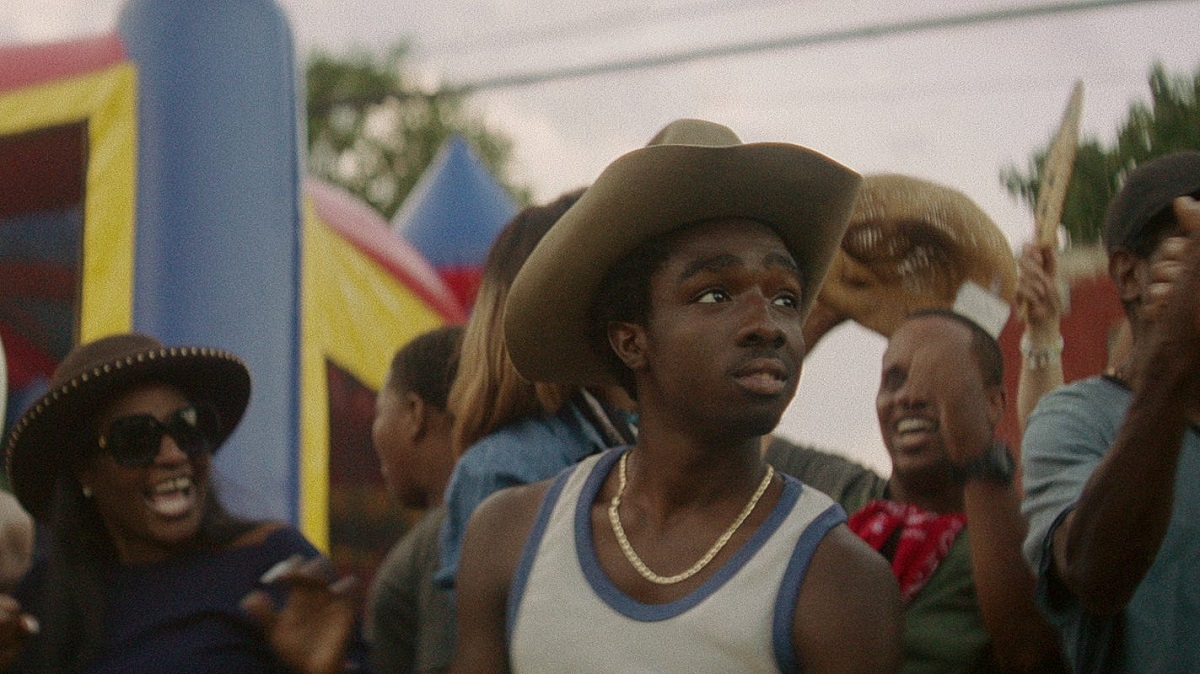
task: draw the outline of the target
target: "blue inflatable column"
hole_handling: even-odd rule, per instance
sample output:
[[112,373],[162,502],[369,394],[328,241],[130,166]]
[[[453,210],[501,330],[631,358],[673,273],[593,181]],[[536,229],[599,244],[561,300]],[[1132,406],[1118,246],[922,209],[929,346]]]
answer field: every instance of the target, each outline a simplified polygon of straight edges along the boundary
[[254,385],[250,407],[240,428],[216,459],[218,478],[226,503],[236,512],[296,522],[298,513],[298,409],[300,246],[300,147],[296,77],[290,27],[280,8],[269,0],[130,0],[119,15],[119,31],[139,73],[138,188],[134,314],[134,328],[154,334],[169,344],[204,344],[228,349],[244,357],[251,367]]

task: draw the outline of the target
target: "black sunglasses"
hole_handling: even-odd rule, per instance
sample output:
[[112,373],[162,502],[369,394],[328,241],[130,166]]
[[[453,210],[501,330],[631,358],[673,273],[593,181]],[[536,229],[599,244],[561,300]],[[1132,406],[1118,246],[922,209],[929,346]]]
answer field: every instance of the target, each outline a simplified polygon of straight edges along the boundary
[[124,467],[135,468],[147,467],[153,464],[160,450],[163,435],[169,435],[190,459],[209,452],[213,449],[213,441],[219,431],[219,420],[215,410],[206,405],[193,405],[178,409],[162,422],[152,414],[138,414],[119,417],[109,423],[105,432],[100,435],[97,441],[99,448],[112,456],[116,463]]

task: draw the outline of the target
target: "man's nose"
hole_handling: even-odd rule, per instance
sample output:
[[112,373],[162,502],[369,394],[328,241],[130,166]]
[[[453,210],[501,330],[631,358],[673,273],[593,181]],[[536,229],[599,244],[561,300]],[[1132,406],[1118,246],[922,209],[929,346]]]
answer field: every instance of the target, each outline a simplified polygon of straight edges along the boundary
[[786,339],[786,333],[780,323],[781,318],[775,308],[772,299],[759,291],[753,291],[745,294],[744,298],[743,317],[740,336],[742,342],[771,344],[776,347],[782,346]]
[[907,375],[894,394],[896,404],[904,409],[917,410],[925,408],[929,403],[930,397],[928,393],[929,382],[918,372],[909,371]]

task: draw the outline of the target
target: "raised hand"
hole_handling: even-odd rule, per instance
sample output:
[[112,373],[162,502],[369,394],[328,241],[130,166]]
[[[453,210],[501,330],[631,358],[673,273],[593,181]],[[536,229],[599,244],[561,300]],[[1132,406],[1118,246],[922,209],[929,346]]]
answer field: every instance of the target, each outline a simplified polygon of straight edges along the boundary
[[1056,327],[1063,311],[1063,299],[1058,287],[1057,276],[1057,253],[1052,247],[1026,244],[1018,261],[1018,280],[1014,299],[1019,312],[1032,331],[1048,325]]
[[943,368],[939,375],[940,382],[931,389],[938,392],[939,422],[949,458],[953,463],[961,465],[989,451],[993,444],[993,434],[994,420],[989,418],[989,407],[978,403],[989,396],[983,389],[983,384],[980,378],[974,371],[951,368]]
[[[1174,208],[1182,230],[1182,234],[1171,236],[1163,240],[1151,259],[1150,278],[1146,302],[1148,314],[1154,319],[1160,318],[1165,310],[1175,284],[1184,276],[1188,263],[1188,253],[1191,247],[1189,241],[1196,237],[1188,235],[1200,230],[1200,202],[1187,196],[1175,199]],[[1180,290],[1185,294],[1189,294],[1187,290]],[[1193,285],[1192,297],[1195,298]]]
[[8,595],[0,595],[0,671],[6,670],[20,655],[29,636],[39,633],[39,625],[36,619],[31,615],[22,612],[20,605],[14,598]]
[[278,609],[268,594],[261,590],[250,593],[242,600],[242,607],[265,631],[274,650],[281,659],[297,671],[307,674],[333,674],[344,671],[347,647],[355,627],[355,597],[359,587],[358,581],[352,577],[331,580],[332,571],[327,560],[320,557],[307,560],[293,556],[269,570],[262,578],[263,584],[279,584],[288,589],[288,598],[283,607]]
[[1142,350],[1135,362],[1132,376],[1136,385],[1163,386],[1174,380],[1174,388],[1193,398],[1192,404],[1200,403],[1200,336],[1200,201],[1187,197],[1178,197],[1173,204],[1181,230],[1177,235],[1164,238],[1150,258],[1143,300],[1148,325],[1147,336],[1148,348]]

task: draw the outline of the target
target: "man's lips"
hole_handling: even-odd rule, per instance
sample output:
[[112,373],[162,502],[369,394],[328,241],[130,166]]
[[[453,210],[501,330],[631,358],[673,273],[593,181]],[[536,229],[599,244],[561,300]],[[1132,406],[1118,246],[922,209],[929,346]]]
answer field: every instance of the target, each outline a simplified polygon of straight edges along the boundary
[[786,392],[790,378],[790,370],[780,360],[772,358],[757,358],[734,370],[734,379],[743,387],[750,392],[760,395],[776,395]]
[[910,448],[914,445],[922,443],[939,430],[939,424],[937,420],[932,418],[916,416],[903,416],[891,424],[893,445],[899,449]]
[[937,421],[932,419],[921,417],[910,417],[901,417],[894,425],[894,429],[897,434],[901,434],[917,432],[930,432],[936,430],[938,426]]

